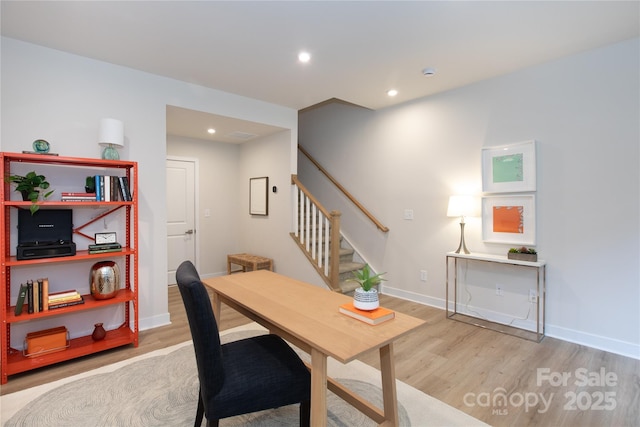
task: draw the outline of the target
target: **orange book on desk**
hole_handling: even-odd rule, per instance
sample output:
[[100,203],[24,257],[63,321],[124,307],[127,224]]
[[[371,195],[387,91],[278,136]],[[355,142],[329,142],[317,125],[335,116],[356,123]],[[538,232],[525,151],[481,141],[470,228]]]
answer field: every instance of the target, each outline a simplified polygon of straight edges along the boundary
[[360,310],[354,307],[353,303],[349,302],[341,305],[338,309],[341,313],[369,324],[374,325],[393,319],[395,316],[395,312],[391,310],[381,307],[370,311]]

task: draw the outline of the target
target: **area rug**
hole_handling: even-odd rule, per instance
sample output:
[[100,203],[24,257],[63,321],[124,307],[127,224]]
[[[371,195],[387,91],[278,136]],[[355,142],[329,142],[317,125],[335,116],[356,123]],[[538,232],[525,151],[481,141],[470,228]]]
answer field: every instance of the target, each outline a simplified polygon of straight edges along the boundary
[[[51,383],[3,396],[0,400],[3,426],[42,426],[73,427],[102,426],[106,427],[193,426],[197,404],[198,381],[192,344],[190,341]],[[469,426],[485,424],[397,380],[398,406],[401,426]],[[328,374],[381,407],[382,401],[379,371],[357,360],[345,365],[328,359]],[[299,406],[290,406],[221,420],[220,426],[298,426]],[[376,425],[373,422],[329,391],[327,399],[328,425],[339,427]],[[254,323],[222,332],[222,341],[226,342],[265,333],[264,329]],[[308,354],[298,351],[302,358],[309,359]]]

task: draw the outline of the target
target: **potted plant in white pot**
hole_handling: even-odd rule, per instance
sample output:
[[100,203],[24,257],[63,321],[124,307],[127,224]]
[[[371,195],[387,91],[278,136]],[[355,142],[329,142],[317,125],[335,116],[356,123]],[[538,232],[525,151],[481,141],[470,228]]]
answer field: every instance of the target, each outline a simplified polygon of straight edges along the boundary
[[379,307],[379,301],[377,289],[373,286],[377,286],[382,281],[387,280],[380,277],[386,273],[373,274],[368,264],[366,264],[362,269],[354,272],[354,278],[347,280],[359,283],[361,288],[356,288],[354,294],[354,307],[361,310],[373,310]]

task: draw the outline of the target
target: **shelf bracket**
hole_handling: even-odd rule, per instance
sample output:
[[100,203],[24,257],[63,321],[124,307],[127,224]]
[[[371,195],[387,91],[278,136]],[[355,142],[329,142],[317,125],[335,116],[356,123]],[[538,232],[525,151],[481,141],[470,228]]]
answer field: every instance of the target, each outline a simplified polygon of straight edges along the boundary
[[80,231],[89,225],[94,223],[101,219],[106,217],[112,213],[124,207],[126,205],[120,205],[103,213],[90,221],[74,229],[73,233],[80,235],[90,240],[94,240],[94,236],[90,236]]

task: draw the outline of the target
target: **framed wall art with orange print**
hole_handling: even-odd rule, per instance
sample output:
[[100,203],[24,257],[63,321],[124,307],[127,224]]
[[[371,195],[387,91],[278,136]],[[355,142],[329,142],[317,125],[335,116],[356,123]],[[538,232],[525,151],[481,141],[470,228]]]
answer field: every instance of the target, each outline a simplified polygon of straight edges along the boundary
[[482,198],[482,210],[483,240],[487,242],[516,244],[525,245],[536,245],[536,236],[535,225],[536,221],[535,212],[535,195],[519,195],[487,196]]

